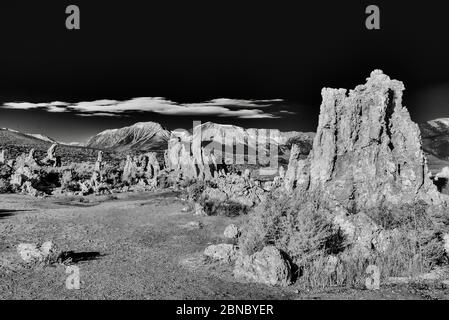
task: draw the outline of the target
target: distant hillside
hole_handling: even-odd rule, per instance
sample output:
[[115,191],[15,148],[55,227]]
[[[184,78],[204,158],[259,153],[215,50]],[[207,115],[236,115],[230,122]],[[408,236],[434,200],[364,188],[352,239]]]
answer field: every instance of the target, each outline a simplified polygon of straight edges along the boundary
[[423,149],[427,155],[427,159],[429,168],[433,173],[439,172],[444,166],[449,166],[449,118],[440,118],[419,124],[422,140]]
[[[0,149],[5,149],[8,151],[7,158],[14,158],[23,153],[28,153],[33,147],[36,151],[36,156],[43,159],[46,155],[48,149],[53,143],[28,134],[13,130],[2,128],[0,131]],[[57,149],[56,154],[60,156],[63,163],[89,161],[95,161],[97,156],[98,150],[90,148],[64,145],[60,144]],[[124,157],[124,155],[105,154],[105,159],[110,159]]]
[[435,156],[441,159],[449,160],[449,118],[440,118],[423,123],[419,125],[421,132],[422,140],[423,144],[423,148],[426,152]]
[[87,147],[96,148],[105,150],[124,151],[150,151],[165,150],[167,147],[167,143],[170,136],[170,132],[164,129],[160,124],[153,122],[142,122],[123,128],[106,130],[92,137],[86,144]]

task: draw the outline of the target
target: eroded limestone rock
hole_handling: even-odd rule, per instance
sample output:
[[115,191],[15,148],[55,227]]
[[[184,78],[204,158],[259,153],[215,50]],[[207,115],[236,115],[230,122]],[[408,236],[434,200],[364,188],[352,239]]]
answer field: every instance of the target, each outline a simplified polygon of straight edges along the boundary
[[126,182],[130,184],[134,183],[135,180],[137,176],[137,167],[135,163],[130,155],[127,155],[127,157],[124,168],[122,177],[122,181]]
[[376,207],[383,203],[401,204],[423,200],[429,204],[439,204],[441,200],[436,188],[428,177],[428,169],[421,145],[420,129],[411,119],[407,110],[402,104],[403,82],[392,80],[380,70],[374,70],[365,84],[358,86],[353,90],[323,88],[322,93],[323,101],[321,105],[318,127],[312,150],[306,163],[295,160],[296,149],[292,151],[293,161],[287,172],[286,179],[287,190],[303,185],[298,177],[298,172],[309,172],[309,185],[306,190],[318,191],[323,197],[334,200],[346,209],[357,210]]
[[60,167],[61,165],[61,158],[56,156],[56,151],[58,144],[55,143],[51,145],[47,152],[47,156],[42,160],[42,163],[46,165],[51,165],[55,167]]
[[231,224],[227,226],[224,231],[224,236],[229,239],[235,239],[239,237],[240,233],[240,229],[235,224]]
[[287,192],[292,192],[295,188],[298,193],[308,189],[310,181],[310,172],[309,174],[310,161],[302,156],[301,149],[299,145],[294,144],[292,147],[289,160],[289,164],[287,170],[284,175],[283,180],[284,187]]
[[288,286],[291,282],[291,267],[289,262],[285,260],[280,251],[275,246],[268,246],[263,248],[260,252],[257,252],[250,256],[244,255],[239,256],[235,264],[234,271],[234,276],[238,279],[275,286]]

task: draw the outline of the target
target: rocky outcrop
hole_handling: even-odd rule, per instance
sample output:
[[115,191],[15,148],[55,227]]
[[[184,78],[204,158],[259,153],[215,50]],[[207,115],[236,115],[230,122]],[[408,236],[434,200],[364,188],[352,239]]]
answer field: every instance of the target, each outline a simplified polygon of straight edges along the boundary
[[218,170],[217,158],[212,150],[212,152],[202,147],[193,141],[191,136],[181,135],[174,133],[171,137],[168,144],[168,149],[166,155],[166,165],[167,169],[176,171],[180,177],[180,178],[188,180],[211,180]]
[[130,185],[137,184],[140,189],[148,189],[148,187],[153,188],[157,187],[157,179],[159,175],[160,171],[160,165],[156,157],[156,153],[151,152],[138,156],[132,157],[128,154],[123,171],[122,177],[122,181]]
[[188,179],[196,179],[199,174],[199,170],[192,155],[190,151],[190,140],[183,141],[181,136],[174,133],[173,132],[168,143],[168,148],[166,152],[165,161],[165,165],[168,170],[172,170],[176,172],[180,177]]
[[211,123],[207,122],[194,127],[191,133],[184,131],[176,131],[172,132],[165,155],[166,168],[170,170],[178,170],[183,177],[187,179],[210,180],[218,172],[230,165],[253,165],[260,164],[265,165],[280,161],[286,161],[284,153],[288,156],[289,150],[286,150],[286,145],[296,141],[303,146],[302,150],[307,154],[310,150],[312,134],[293,132],[282,133],[278,130],[256,129],[245,129],[237,126]]
[[222,175],[220,174],[212,180],[213,184],[205,188],[202,196],[205,202],[210,202],[224,205],[225,203],[234,204],[239,204],[239,205],[249,209],[260,203],[264,198],[265,194],[264,190],[256,185],[255,182],[237,174],[230,174]]
[[94,170],[92,174],[91,178],[89,182],[84,182],[83,186],[81,186],[81,188],[84,193],[91,188],[92,188],[93,192],[98,193],[103,189],[106,189],[106,185],[103,183],[104,179],[104,173],[103,152],[99,150],[97,157],[97,159],[94,166]]
[[283,180],[283,185],[287,192],[291,192],[295,189],[299,192],[301,192],[308,189],[310,181],[310,163],[309,159],[304,157],[300,146],[295,144],[293,145],[291,150],[288,168],[285,174],[279,175]]
[[225,228],[224,233],[225,238],[231,239],[235,239],[238,238],[241,232],[239,228],[234,224],[230,224]]
[[61,165],[61,158],[56,156],[56,150],[59,144],[53,143],[50,147],[47,152],[47,156],[42,160],[42,164],[46,165],[50,165],[56,167],[60,167]]
[[53,256],[53,258],[57,258],[59,252],[55,245],[54,245],[52,241],[46,241],[40,246],[34,243],[22,243],[17,246],[17,252],[22,259],[25,263],[40,262]]
[[159,175],[160,171],[160,165],[154,152],[149,152],[151,153],[147,153],[144,155],[143,166],[146,178],[149,179],[154,179]]
[[268,246],[263,248],[260,252],[257,252],[250,256],[240,255],[235,263],[234,272],[234,276],[239,279],[251,282],[261,283],[274,286],[288,286],[291,282],[292,275],[290,263],[286,260],[284,258],[279,250],[273,246]]
[[35,155],[35,150],[33,147],[29,152],[28,156],[27,157],[24,162],[25,165],[32,167],[37,167],[39,166],[36,160]]
[[21,192],[29,190],[29,184],[22,186],[26,182],[35,182],[39,180],[39,166],[35,158],[34,153],[34,149],[31,149],[28,155],[23,154],[15,159],[13,169],[13,173],[10,178],[10,183],[14,188],[16,190]]
[[122,181],[132,184],[136,178],[137,176],[137,166],[130,155],[127,155],[127,156],[122,176]]
[[99,151],[97,157],[96,163],[95,164],[94,171],[101,172],[103,169],[104,164],[103,163],[103,152],[101,151]]
[[402,104],[403,82],[392,80],[380,70],[374,70],[364,85],[360,85],[348,93],[346,89],[335,89],[323,88],[322,93],[323,101],[321,105],[318,128],[313,144],[313,148],[306,163],[294,160],[287,174],[289,178],[288,188],[292,187],[291,176],[296,182],[296,187],[305,185],[297,177],[298,172],[309,172],[307,190],[318,191],[323,198],[331,199],[345,208],[353,210],[372,208],[384,203],[401,204],[423,200],[430,204],[439,204],[441,200],[436,188],[428,177],[427,163],[422,150],[419,127],[411,120],[407,110]]

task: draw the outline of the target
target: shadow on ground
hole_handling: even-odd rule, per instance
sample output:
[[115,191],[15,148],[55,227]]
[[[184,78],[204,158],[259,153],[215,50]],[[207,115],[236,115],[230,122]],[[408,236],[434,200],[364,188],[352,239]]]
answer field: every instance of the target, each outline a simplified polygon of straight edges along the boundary
[[81,252],[67,251],[63,251],[59,256],[60,261],[63,262],[68,262],[77,263],[87,261],[89,261],[96,260],[106,255],[98,252]]
[[5,219],[14,215],[18,213],[18,212],[22,212],[31,211],[29,210],[14,210],[6,209],[8,210],[0,209],[0,220]]

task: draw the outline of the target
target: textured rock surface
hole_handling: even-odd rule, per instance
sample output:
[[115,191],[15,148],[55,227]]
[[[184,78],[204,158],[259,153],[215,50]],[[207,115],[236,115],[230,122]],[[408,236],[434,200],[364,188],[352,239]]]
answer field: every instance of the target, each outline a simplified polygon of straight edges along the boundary
[[101,151],[99,151],[97,157],[97,158],[94,169],[95,171],[100,172],[103,170],[103,152]]
[[25,261],[26,263],[42,261],[51,255],[57,255],[58,251],[56,247],[52,241],[45,241],[40,247],[36,244],[32,243],[22,243],[17,246],[17,252],[24,262]]
[[263,248],[260,252],[257,252],[250,256],[240,256],[237,260],[234,269],[234,276],[238,279],[275,286],[288,286],[291,282],[291,267],[288,261],[284,259],[280,251],[275,246],[268,246]]
[[127,156],[123,172],[122,177],[122,181],[132,184],[136,178],[137,176],[137,166],[130,155],[127,155]]
[[147,179],[153,179],[157,177],[159,175],[160,171],[160,166],[156,156],[156,153],[152,152],[144,154],[144,163],[143,168],[144,166],[145,175]]
[[28,263],[34,261],[38,261],[43,259],[43,254],[39,249],[36,244],[24,243],[18,244],[17,251],[22,260]]
[[[209,180],[228,165],[233,164],[267,164],[274,160],[278,160],[288,154],[287,145],[290,146],[293,140],[302,143],[309,152],[313,134],[296,132],[282,132],[278,130],[256,129],[244,129],[238,126],[218,124],[208,122],[194,127],[192,133],[177,131],[172,132],[165,155],[166,167],[170,170],[178,170],[183,178],[205,180]],[[249,178],[248,171],[243,174]]]
[[47,156],[42,160],[42,163],[46,165],[51,165],[56,167],[60,167],[61,165],[61,160],[56,155],[56,150],[59,144],[53,143],[50,147],[47,152]]
[[166,154],[166,162],[165,164],[168,169],[176,171],[182,178],[189,179],[197,179],[200,175],[198,164],[196,160],[191,153],[191,141],[189,137],[182,136],[178,134],[173,133],[168,143],[168,148]]
[[297,189],[298,191],[302,191],[306,190],[309,186],[310,181],[310,177],[309,170],[310,164],[309,160],[303,157],[300,146],[295,144],[293,145],[291,150],[288,168],[283,178],[284,180],[283,184],[285,189],[290,193],[293,189]]
[[[419,127],[411,120],[407,110],[402,104],[403,82],[392,80],[380,70],[374,70],[365,84],[358,86],[348,94],[346,89],[335,89],[323,88],[322,93],[323,101],[321,105],[318,128],[309,158],[310,164],[310,183],[309,190],[318,190],[325,197],[336,201],[347,209],[359,209],[375,207],[382,203],[400,204],[423,200],[430,204],[439,204],[441,200],[436,188],[428,177],[427,163],[422,150]],[[296,172],[300,171],[304,164],[296,162]]]
[[227,226],[224,231],[224,236],[229,239],[234,239],[239,237],[240,233],[240,230],[235,224],[231,224]]
[[211,245],[206,248],[204,252],[204,255],[213,259],[222,262],[229,263],[235,260],[237,256],[237,251],[235,246],[231,244],[218,244],[216,245]]
[[253,207],[262,201],[265,195],[264,189],[258,187],[254,181],[237,174],[233,174],[221,175],[221,174],[212,179],[214,185],[206,187],[202,195],[205,201],[212,201],[216,203],[224,203],[226,202],[239,204],[248,208]]

